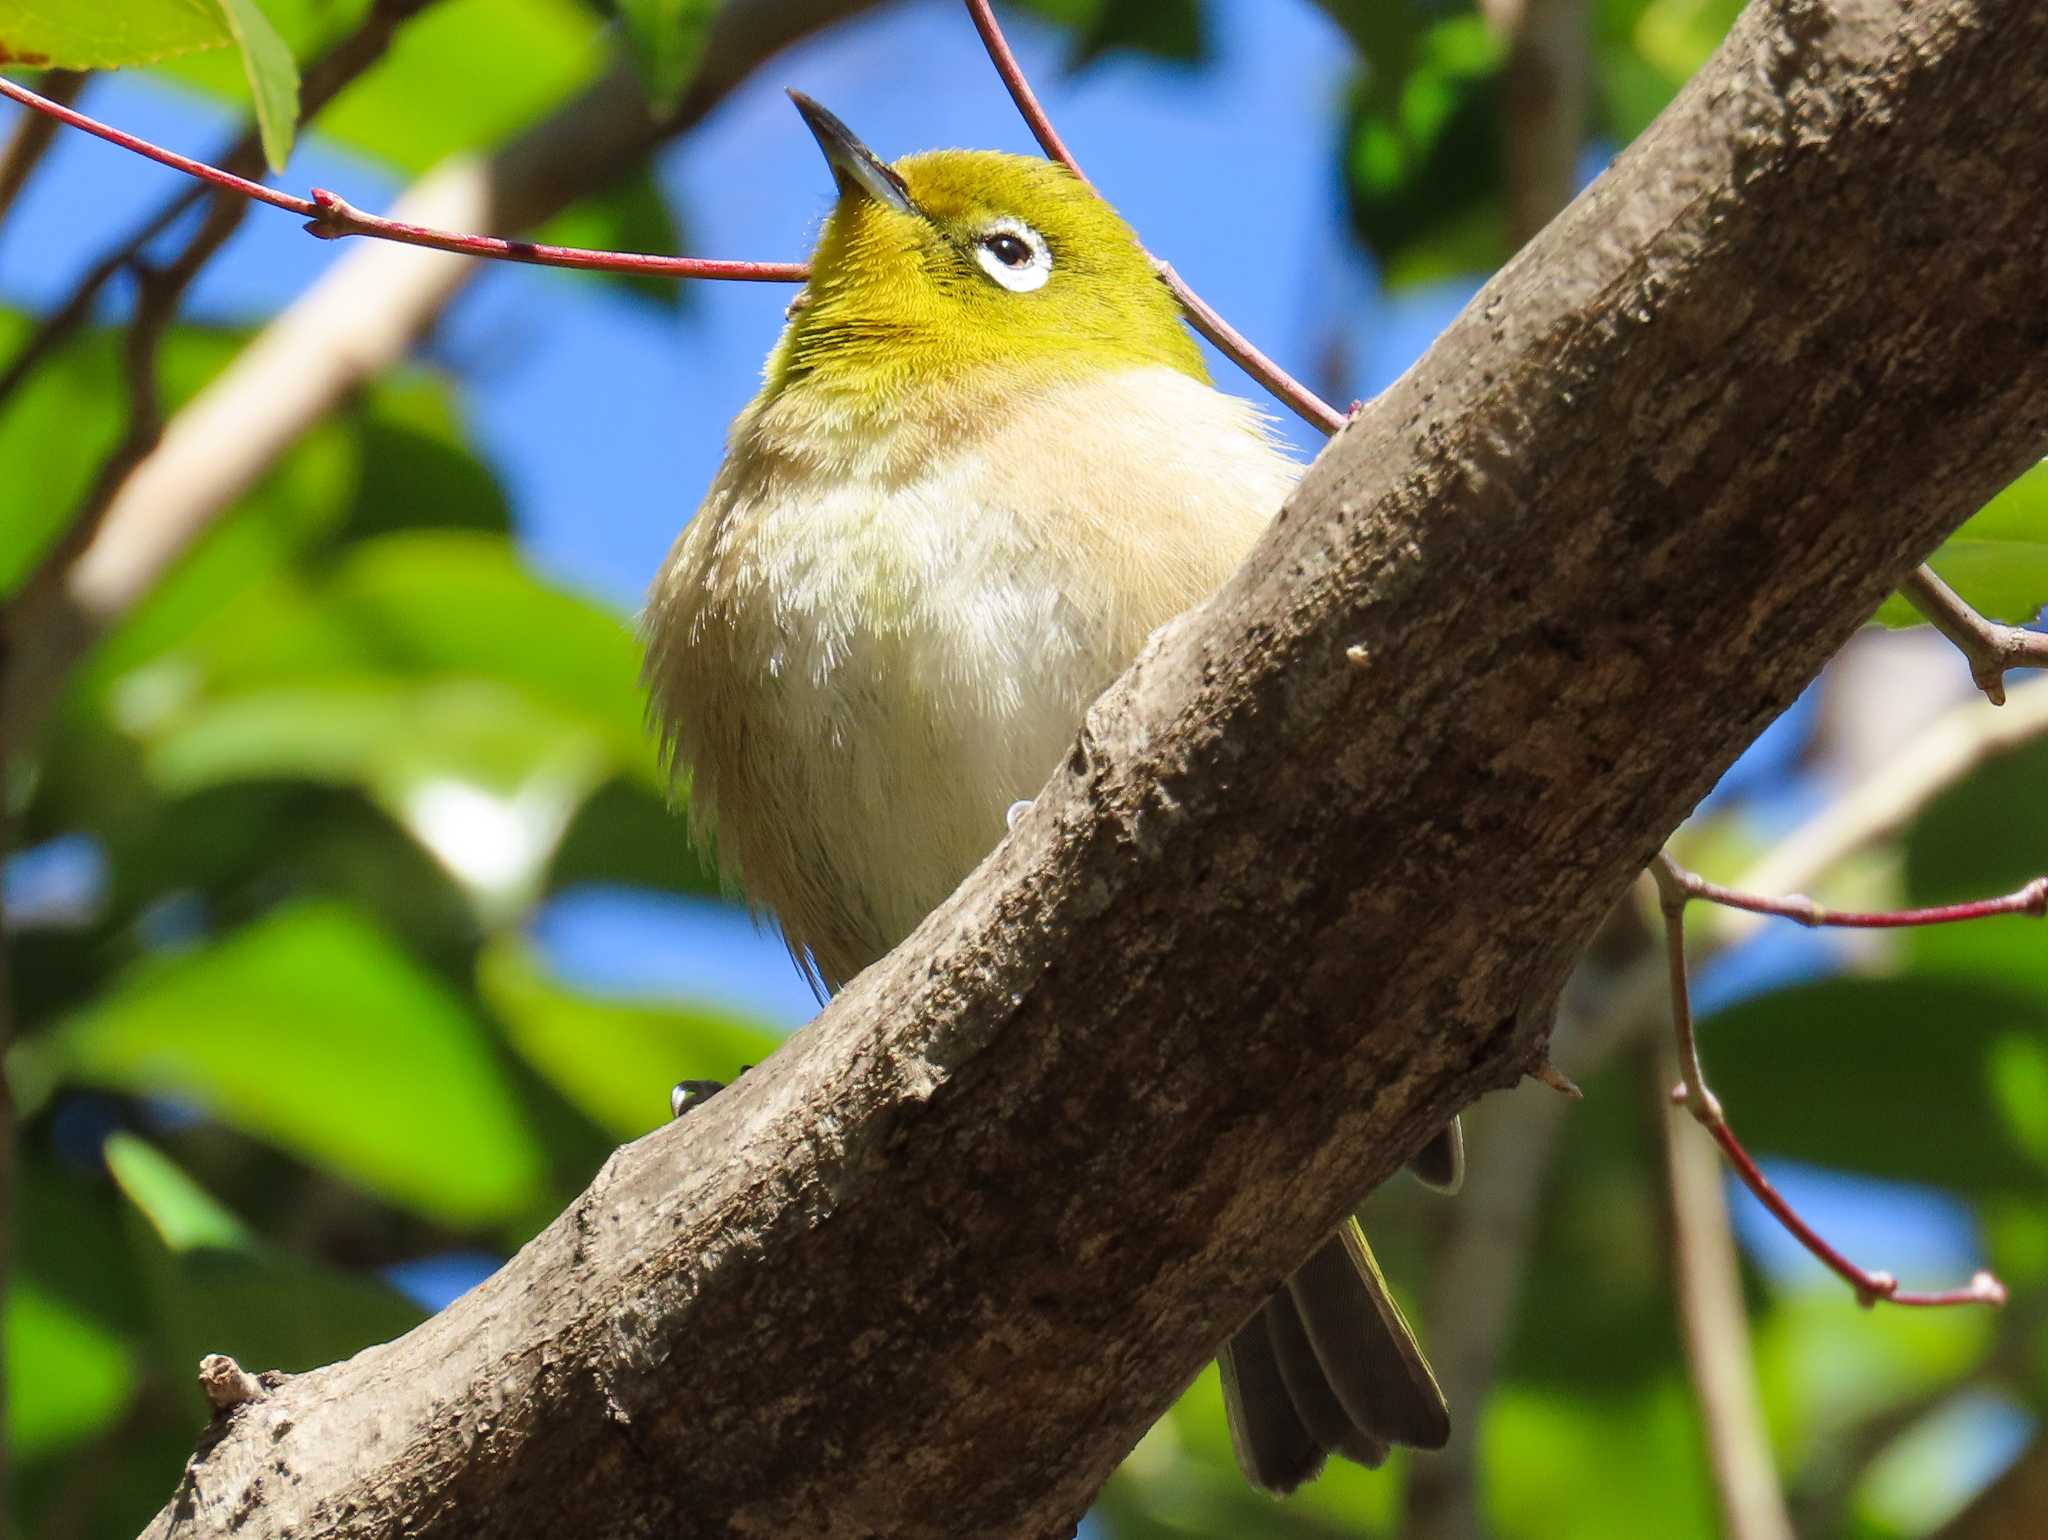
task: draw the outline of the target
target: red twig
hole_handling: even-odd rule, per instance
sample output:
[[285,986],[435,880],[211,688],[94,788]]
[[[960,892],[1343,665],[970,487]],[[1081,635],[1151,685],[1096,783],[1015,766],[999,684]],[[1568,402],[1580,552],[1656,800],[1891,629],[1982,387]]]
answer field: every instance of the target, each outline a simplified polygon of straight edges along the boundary
[[1740,892],[1709,881],[1689,871],[1678,869],[1673,877],[1687,896],[1725,907],[1788,919],[1809,927],[1876,929],[1935,925],[2012,914],[2048,915],[2048,876],[2037,878],[2014,892],[2000,897],[1942,906],[1891,911],[1864,912],[1831,910],[1802,895],[1777,898]]
[[[1170,264],[1154,256],[1155,272],[1179,301],[1192,326],[1277,399],[1325,434],[1335,433],[1348,420],[1246,339],[1180,277]],[[1057,132],[1005,38],[989,0],[966,0],[967,10],[991,60],[1025,123],[1049,158],[1059,162],[1086,184],[1094,186]]]
[[1864,1269],[1846,1257],[1808,1224],[1772,1185],[1734,1133],[1717,1098],[1705,1083],[1691,1010],[1684,937],[1684,908],[1693,899],[1790,919],[1812,926],[1869,928],[1946,923],[2008,913],[2048,914],[2048,877],[2038,879],[2006,898],[1919,910],[1861,913],[1829,911],[1803,897],[1776,899],[1742,893],[1715,884],[1680,866],[1668,853],[1661,852],[1650,869],[1658,887],[1665,924],[1673,1016],[1682,1079],[1670,1094],[1715,1138],[1747,1188],[1810,1253],[1849,1284],[1864,1307],[1882,1301],[1908,1306],[2003,1305],[2008,1291],[1991,1272],[1979,1270],[1964,1288],[1926,1292],[1900,1290],[1894,1274]]
[[[1881,1301],[1903,1306],[1934,1307],[1968,1304],[2004,1305],[2009,1297],[2006,1287],[1990,1271],[1978,1270],[1965,1288],[1937,1291],[1911,1291],[1899,1289],[1897,1277],[1885,1271],[1869,1271],[1853,1263],[1817,1233],[1773,1186],[1724,1120],[1700,1120],[1734,1165],[1745,1185],[1807,1250],[1850,1285],[1861,1304],[1867,1307]],[[1673,1092],[1675,1101],[1686,1102],[1682,1086]]]
[[740,261],[608,252],[461,234],[393,221],[362,212],[334,193],[317,188],[305,199],[155,145],[0,77],[0,93],[29,108],[197,179],[304,217],[312,234],[327,239],[360,235],[466,255],[557,267],[741,281],[802,282],[808,275],[808,264]]

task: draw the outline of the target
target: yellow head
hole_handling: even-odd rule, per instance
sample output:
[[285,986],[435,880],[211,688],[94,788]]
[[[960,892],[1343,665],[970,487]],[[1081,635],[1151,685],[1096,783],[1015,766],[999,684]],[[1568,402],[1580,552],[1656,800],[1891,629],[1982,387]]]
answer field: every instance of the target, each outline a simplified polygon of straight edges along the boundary
[[1207,382],[1205,367],[1173,297],[1157,279],[1135,235],[1108,204],[1064,168],[1048,161],[993,152],[938,150],[885,165],[824,108],[792,92],[832,166],[842,194],[814,251],[812,278],[768,367],[768,393],[801,384],[881,405],[904,396],[967,388],[1022,389],[1060,379],[1144,365],[1165,365]]

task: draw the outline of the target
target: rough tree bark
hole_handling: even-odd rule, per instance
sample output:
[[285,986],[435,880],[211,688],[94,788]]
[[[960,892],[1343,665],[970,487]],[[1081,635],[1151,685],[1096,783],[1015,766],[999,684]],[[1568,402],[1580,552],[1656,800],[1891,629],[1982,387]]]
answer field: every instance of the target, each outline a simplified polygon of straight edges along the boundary
[[1029,816],[952,900],[773,1059],[698,1113],[619,1152],[575,1206],[491,1280],[403,1339],[285,1383],[222,1418],[151,1536],[1038,1536],[1067,1534],[1106,1474],[1216,1345],[1352,1202],[1469,1100],[1541,1061],[1551,1004],[1575,950],[1674,824],[1917,559],[2048,444],[2048,156],[2048,11],[2028,0],[1777,0],[1752,6],[1716,59],[1640,143],[1481,294],[1426,358],[1333,443],[1241,573],[1214,602],[1165,632],[1107,696]]

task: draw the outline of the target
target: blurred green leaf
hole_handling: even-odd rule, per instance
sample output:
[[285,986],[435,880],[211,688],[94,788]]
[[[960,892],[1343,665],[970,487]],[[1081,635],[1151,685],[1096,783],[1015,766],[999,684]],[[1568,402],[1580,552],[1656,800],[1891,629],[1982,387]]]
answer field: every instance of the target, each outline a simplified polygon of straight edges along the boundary
[[616,0],[631,54],[653,108],[662,115],[675,109],[694,76],[711,19],[716,9],[714,0]]
[[154,1146],[131,1134],[116,1133],[106,1140],[102,1151],[110,1174],[129,1201],[150,1222],[163,1242],[174,1253],[209,1247],[236,1250],[251,1248],[254,1238],[249,1229]]
[[[2036,742],[1990,760],[1927,807],[1906,833],[1904,876],[1907,901],[1915,905],[1938,905],[1994,896],[2015,890],[2048,868],[2048,800],[2040,792],[2048,782],[2048,742]],[[1975,950],[1985,937],[1997,938],[1986,949],[2013,951],[2012,968],[2038,973],[2043,954],[2040,920],[2011,919],[1941,927],[1918,932],[1908,939],[1916,954],[1963,946]]]
[[[1509,1385],[1498,1388],[1481,1414],[1479,1468],[1483,1473],[1485,1508],[1493,1530],[1528,1540],[1634,1540],[1651,1531],[1661,1540],[1709,1540],[1719,1532],[1695,1412],[1684,1385],[1667,1376],[1635,1395],[1553,1394]],[[1649,1532],[1645,1528],[1646,1515],[1655,1515]]]
[[118,1415],[130,1396],[136,1378],[130,1355],[119,1339],[34,1282],[16,1279],[5,1293],[6,1438],[9,1453],[17,1460],[30,1461],[42,1458],[106,1426]]
[[1956,1380],[1980,1362],[1997,1329],[1994,1315],[1982,1310],[1860,1309],[1848,1291],[1831,1278],[1777,1294],[1755,1320],[1753,1343],[1758,1378],[1779,1446],[1796,1466],[1838,1442],[1875,1414],[1912,1403]]
[[600,1000],[572,992],[548,976],[528,946],[503,935],[487,945],[478,961],[478,985],[481,996],[502,1022],[510,1043],[573,1104],[619,1140],[637,1138],[668,1119],[668,1089],[680,1079],[733,1080],[744,1065],[762,1062],[780,1042],[779,1036],[756,1024],[709,1008]]
[[323,1365],[408,1330],[424,1313],[380,1280],[340,1273],[289,1254],[262,1241],[162,1152],[129,1134],[109,1139],[109,1163],[147,1228],[140,1240],[140,1266],[153,1307],[157,1360],[182,1378],[207,1353],[224,1352],[252,1371],[273,1368],[300,1370]]
[[619,778],[608,783],[582,804],[563,839],[547,879],[552,891],[582,883],[604,883],[716,897],[722,892],[717,872],[690,838],[685,816],[640,782]]
[[0,61],[73,69],[104,69],[160,62],[175,57],[235,45],[235,59],[253,103],[266,156],[273,171],[284,168],[298,118],[298,75],[291,51],[254,0],[12,0],[0,0]]
[[[418,172],[454,153],[496,145],[596,78],[609,58],[602,23],[572,0],[441,0],[401,27],[386,57],[324,110],[318,122],[322,137],[376,157],[403,172]],[[349,29],[368,8],[365,0],[307,6],[275,3],[280,29],[301,57]],[[234,99],[242,87],[220,55],[201,55],[175,62],[170,72],[211,93]]]
[[523,1213],[540,1193],[541,1161],[487,1032],[460,999],[363,919],[335,905],[303,901],[186,955],[153,958],[127,971],[95,1002],[49,1033],[17,1045],[8,1062],[26,1098],[59,1081],[186,1098],[224,1122],[276,1145],[392,1201],[453,1225],[483,1225]]
[[531,903],[574,811],[611,768],[604,744],[576,721],[492,680],[340,676],[216,698],[175,714],[152,736],[147,763],[152,780],[170,796],[240,780],[291,777],[359,784],[471,892],[487,916],[509,920]]
[[[1961,527],[1929,559],[1929,564],[1960,596],[1987,618],[2021,625],[2034,621],[2048,602],[2048,460],[2031,467]],[[1886,627],[1906,627],[1926,622],[1903,597],[1894,593],[1879,609],[1873,620]]]
[[1506,221],[1502,211],[1497,78],[1504,52],[1496,35],[1477,14],[1457,14],[1421,24],[1411,9],[1391,6],[1381,13],[1369,10],[1352,26],[1365,56],[1365,74],[1355,90],[1346,130],[1347,178],[1353,223],[1377,256],[1389,285],[1413,284],[1461,271],[1485,271],[1505,257]]
[[281,172],[289,155],[299,115],[299,77],[291,51],[253,0],[217,0],[236,42],[251,95],[265,157],[272,170]]
[[1598,127],[1618,145],[1625,145],[1641,133],[1714,50],[1741,9],[1742,0],[1597,0],[1593,15],[1591,49],[1598,89]]
[[0,0],[0,62],[73,69],[100,69],[155,62],[177,54],[223,47],[233,40],[219,5],[206,0],[63,0]]
[[1778,991],[1743,1003],[1706,1021],[1702,1043],[1711,1081],[1748,1147],[1759,1156],[1783,1156],[1885,1178],[1945,1185],[1971,1194],[2038,1187],[2041,1172],[2007,1130],[1993,1086],[1991,1052],[2008,1033],[2048,1033],[2048,1000],[1984,980],[1911,974],[1888,978],[1845,977]]

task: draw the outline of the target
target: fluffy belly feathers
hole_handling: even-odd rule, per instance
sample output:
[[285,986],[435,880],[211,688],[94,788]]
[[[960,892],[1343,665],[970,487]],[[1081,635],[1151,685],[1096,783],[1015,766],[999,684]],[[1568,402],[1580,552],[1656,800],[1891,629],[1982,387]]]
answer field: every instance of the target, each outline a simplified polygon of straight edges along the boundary
[[751,903],[775,911],[793,951],[836,987],[906,936],[1002,836],[1007,807],[1036,794],[1070,743],[1088,705],[1158,625],[1207,596],[1240,560],[1296,475],[1246,405],[1163,368],[1074,385],[1031,403],[1023,416],[977,434],[927,434],[924,444],[862,442],[849,453],[791,442],[784,401],[758,404],[738,421],[728,462],[658,578],[647,613],[649,685],[677,771],[689,776],[692,820]]

